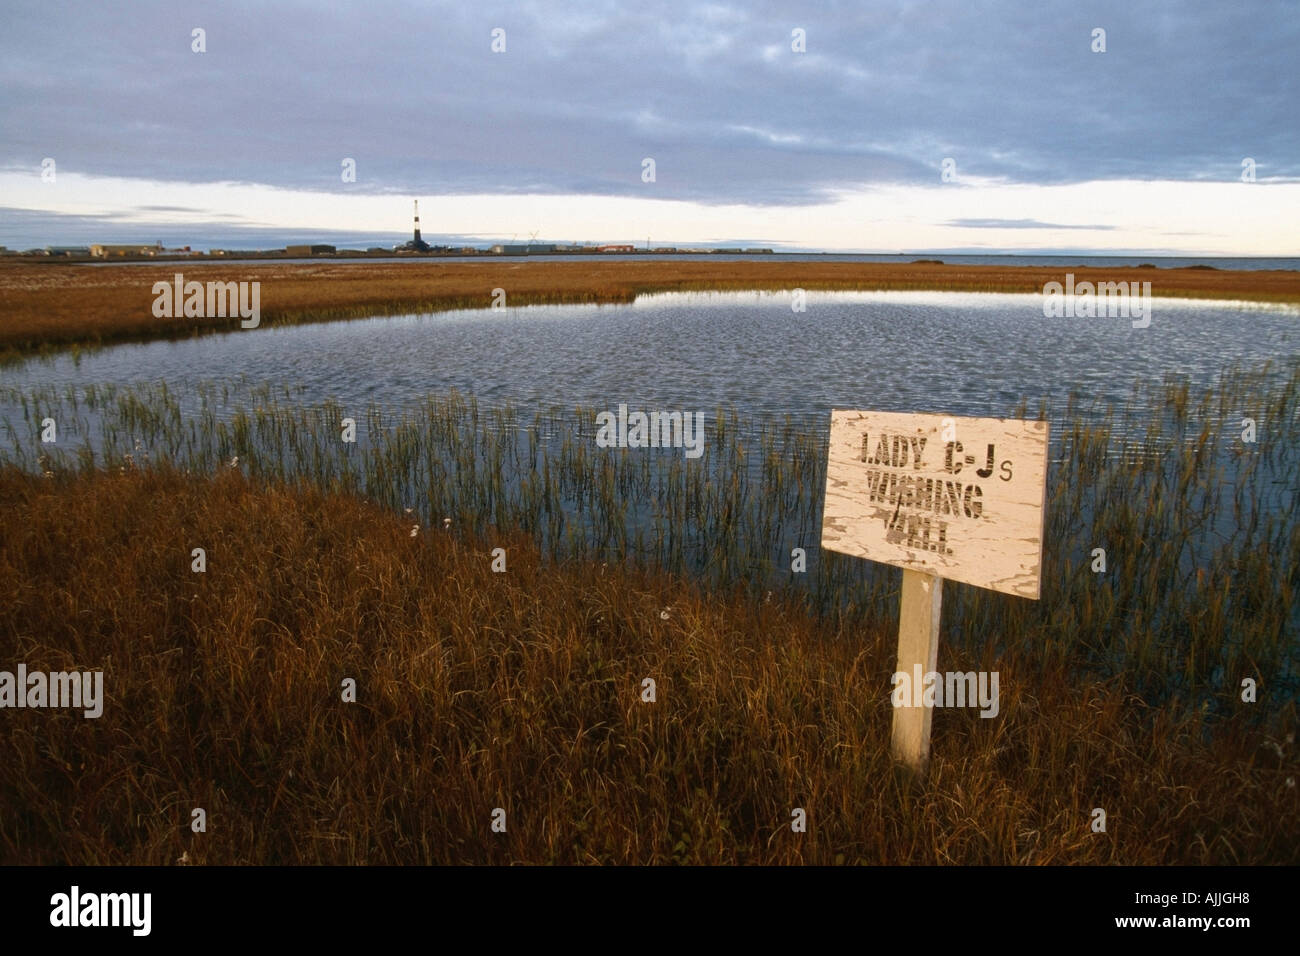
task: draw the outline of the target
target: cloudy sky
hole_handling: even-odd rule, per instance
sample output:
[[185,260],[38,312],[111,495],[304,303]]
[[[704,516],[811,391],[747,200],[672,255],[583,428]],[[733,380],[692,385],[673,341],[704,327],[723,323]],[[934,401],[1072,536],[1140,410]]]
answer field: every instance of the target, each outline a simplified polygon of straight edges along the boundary
[[[16,247],[142,240],[245,248],[314,240],[349,245],[390,245],[408,238],[412,198],[420,198],[425,238],[432,241],[647,241],[857,251],[1062,251],[1208,255],[1300,255],[1300,10],[1294,1],[1168,3],[959,0],[745,3],[556,2],[66,3],[5,0],[0,54],[0,244]],[[1093,52],[1095,29],[1105,30],[1105,52]],[[1245,159],[1253,159],[1255,183],[1242,182]],[[194,52],[194,29],[203,29],[206,52]],[[355,160],[356,182],[343,181],[347,159]]]

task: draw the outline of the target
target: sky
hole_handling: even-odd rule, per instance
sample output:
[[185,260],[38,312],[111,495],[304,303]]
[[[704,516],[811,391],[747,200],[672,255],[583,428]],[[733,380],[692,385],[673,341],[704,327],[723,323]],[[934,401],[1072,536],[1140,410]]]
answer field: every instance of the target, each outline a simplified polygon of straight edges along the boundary
[[756,246],[792,251],[1051,253],[1300,256],[1300,4],[1285,2],[1034,2],[1002,0],[694,3],[432,3],[71,3],[4,0],[0,54],[0,244],[13,248],[159,240],[170,246],[261,248],[316,241],[351,247],[390,246],[410,238],[412,199],[419,199],[425,241],[478,245],[514,241]]

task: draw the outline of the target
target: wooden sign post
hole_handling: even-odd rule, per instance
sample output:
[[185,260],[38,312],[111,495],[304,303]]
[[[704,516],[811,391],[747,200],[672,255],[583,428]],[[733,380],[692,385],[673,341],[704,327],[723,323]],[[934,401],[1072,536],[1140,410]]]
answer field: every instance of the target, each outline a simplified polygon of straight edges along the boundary
[[[1048,434],[1048,422],[837,410],[832,412],[822,539],[822,548],[902,567],[897,673],[928,674],[936,669],[943,580],[948,579],[1034,599],[1039,597]],[[890,748],[896,760],[920,777],[928,765],[932,708],[923,703],[919,688],[913,688],[911,705],[895,708]]]

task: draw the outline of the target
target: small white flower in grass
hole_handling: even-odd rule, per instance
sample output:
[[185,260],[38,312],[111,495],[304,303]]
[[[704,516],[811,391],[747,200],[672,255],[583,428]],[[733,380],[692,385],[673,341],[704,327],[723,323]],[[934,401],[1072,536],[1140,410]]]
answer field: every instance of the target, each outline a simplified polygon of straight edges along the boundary
[[443,522],[444,530],[450,530],[451,524],[451,517],[444,517]]
[[413,508],[408,507],[404,509],[404,513],[409,515],[409,514],[413,513]]
[[229,467],[233,468],[238,467],[239,461],[238,455],[231,458]]
[[413,525],[410,533],[410,537],[414,538],[418,535],[419,525]]
[[1286,781],[1286,787],[1294,789],[1296,785],[1295,777],[1288,777]]
[[670,608],[661,610],[660,615],[661,620],[669,620],[670,616]]
[[180,858],[176,859],[176,865],[182,865],[180,866],[190,865],[190,859],[188,855],[188,851],[185,851]]

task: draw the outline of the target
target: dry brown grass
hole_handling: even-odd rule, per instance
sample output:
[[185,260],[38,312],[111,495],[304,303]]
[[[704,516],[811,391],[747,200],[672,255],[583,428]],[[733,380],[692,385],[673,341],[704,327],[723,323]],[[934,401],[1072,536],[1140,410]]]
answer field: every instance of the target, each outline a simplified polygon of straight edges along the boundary
[[650,292],[718,290],[927,290],[1034,293],[1072,271],[1078,281],[1151,281],[1153,295],[1300,303],[1300,272],[1179,269],[1118,269],[825,262],[695,261],[456,262],[434,260],[404,264],[326,262],[306,264],[258,263],[203,265],[184,263],[101,267],[55,263],[0,263],[0,352],[25,353],[44,348],[151,338],[187,336],[206,331],[239,329],[239,319],[157,318],[152,313],[154,281],[170,281],[177,271],[200,281],[261,281],[262,326],[310,321],[490,306],[494,287],[506,289],[508,305],[551,303],[623,303]]
[[[0,863],[170,864],[186,853],[194,863],[700,862],[719,863],[1298,863],[1295,705],[1283,709],[1264,737],[1235,718],[1213,722],[1176,707],[1150,709],[1117,680],[1102,684],[1031,656],[941,650],[940,668],[1000,671],[1002,715],[985,721],[973,709],[936,712],[931,780],[917,793],[896,783],[887,756],[894,635],[885,630],[837,633],[786,606],[698,594],[688,583],[597,565],[544,566],[523,539],[470,542],[436,528],[410,536],[411,522],[355,498],[281,486],[259,487],[233,471],[207,480],[149,471],[47,480],[0,470],[0,669],[104,669],[107,703],[98,721],[64,711],[0,711]],[[508,547],[508,573],[491,573],[488,548]],[[191,807],[207,809],[208,833],[189,831]],[[207,548],[208,573],[190,572],[191,548]],[[1089,831],[1091,808],[1107,809],[1108,833]],[[807,809],[809,832],[790,832],[791,808]],[[358,680],[359,703],[339,700],[344,677]],[[508,833],[490,832],[492,808],[507,809]],[[658,702],[640,702],[642,678],[658,681]]]

